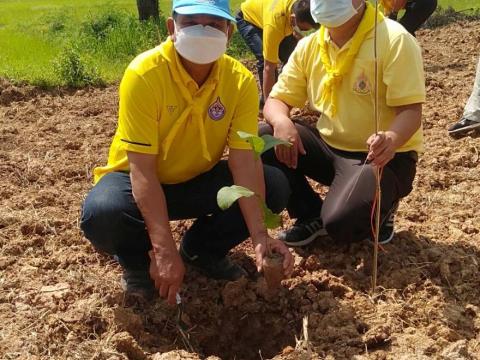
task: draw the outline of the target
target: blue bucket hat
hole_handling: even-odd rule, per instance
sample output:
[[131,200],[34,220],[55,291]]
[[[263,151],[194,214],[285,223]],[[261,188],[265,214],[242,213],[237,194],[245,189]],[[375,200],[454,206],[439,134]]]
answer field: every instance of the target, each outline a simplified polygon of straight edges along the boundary
[[172,9],[175,13],[183,15],[205,14],[210,15],[221,17],[233,22],[236,22],[234,18],[230,13],[229,0],[173,0]]

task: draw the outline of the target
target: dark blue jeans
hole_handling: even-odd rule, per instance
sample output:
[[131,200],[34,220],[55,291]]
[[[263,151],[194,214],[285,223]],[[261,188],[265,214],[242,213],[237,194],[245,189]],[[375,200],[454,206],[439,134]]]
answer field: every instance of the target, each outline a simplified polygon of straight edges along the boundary
[[[263,30],[252,24],[244,19],[242,12],[239,12],[236,17],[238,31],[254,55],[257,61],[256,65],[260,84],[263,94],[263,71],[264,67],[263,46]],[[280,44],[279,49],[279,55],[280,61],[284,64],[287,62],[291,54],[296,47],[297,41],[293,35],[291,35],[284,38]],[[262,94],[261,104],[263,105],[264,98]]]
[[[192,226],[187,230],[182,240],[182,246],[190,256],[206,257],[214,261],[222,258],[234,247],[248,238],[249,234],[238,204],[234,204],[230,209],[223,211],[217,205],[216,197],[219,188],[234,184],[226,161],[221,161],[209,171],[187,182],[173,185],[161,185],[165,194],[170,220],[196,219]],[[129,173],[114,172],[106,175],[94,186],[85,199],[81,220],[81,227],[86,237],[97,249],[118,257],[120,264],[125,268],[136,270],[147,269],[149,264],[148,251],[152,248],[143,218],[133,198]],[[278,213],[286,207],[290,193],[287,179],[280,170],[269,166],[264,166],[267,205],[273,211]]]

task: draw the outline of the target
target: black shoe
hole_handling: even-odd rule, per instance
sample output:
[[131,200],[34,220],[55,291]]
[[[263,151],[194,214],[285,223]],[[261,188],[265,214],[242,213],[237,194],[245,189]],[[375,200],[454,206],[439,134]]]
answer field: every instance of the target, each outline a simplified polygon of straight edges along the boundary
[[121,286],[125,293],[126,297],[137,298],[144,300],[149,301],[154,299],[158,293],[150,276],[148,270],[134,270],[124,269],[121,281]]
[[448,129],[449,135],[457,135],[476,129],[480,129],[480,122],[471,120],[465,118],[461,118],[458,122],[453,125]]
[[393,223],[385,224],[383,225],[380,230],[379,239],[379,244],[383,245],[387,244],[392,241],[392,240],[394,236],[394,223],[392,222]]
[[321,218],[316,218],[300,221],[298,219],[293,227],[279,234],[279,239],[289,246],[304,246],[310,243],[318,237],[328,235],[322,223]]
[[399,206],[399,201],[395,202],[390,211],[387,215],[387,217],[383,224],[382,224],[380,228],[379,239],[379,244],[384,245],[388,243],[393,239],[394,235],[394,226],[395,216]]
[[234,281],[248,276],[247,272],[240,266],[231,261],[227,256],[219,260],[215,260],[211,258],[195,256],[190,256],[184,249],[181,244],[179,251],[184,263],[188,265],[212,279]]

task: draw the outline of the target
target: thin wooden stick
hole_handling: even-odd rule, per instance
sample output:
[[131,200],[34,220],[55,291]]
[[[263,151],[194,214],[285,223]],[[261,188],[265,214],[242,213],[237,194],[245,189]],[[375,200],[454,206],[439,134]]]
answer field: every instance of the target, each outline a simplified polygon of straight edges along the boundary
[[[381,199],[381,189],[380,182],[381,172],[379,167],[375,167],[376,190],[375,193],[376,201],[374,239],[373,268],[372,266],[372,296],[374,296],[376,291],[377,283],[378,257],[379,240]],[[374,37],[374,90],[375,94],[374,101],[375,133],[377,136],[379,129],[378,102],[378,67],[377,38],[378,16],[378,0],[375,0],[375,14]]]

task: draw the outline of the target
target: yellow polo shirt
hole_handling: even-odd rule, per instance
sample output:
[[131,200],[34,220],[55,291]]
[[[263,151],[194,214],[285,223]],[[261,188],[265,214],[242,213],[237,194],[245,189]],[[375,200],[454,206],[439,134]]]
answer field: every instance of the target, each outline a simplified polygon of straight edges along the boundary
[[290,23],[290,17],[293,5],[296,0],[247,0],[241,4],[241,10],[245,20],[263,30],[263,56],[265,60],[274,63],[279,63],[279,58],[278,54],[281,41],[286,37],[293,33],[293,29]]
[[[303,107],[307,100],[312,108],[322,113],[318,121],[317,126],[323,140],[333,148],[349,151],[367,151],[366,139],[375,132],[374,109],[374,31],[372,30],[366,37],[349,72],[344,76],[341,84],[336,86],[337,98],[337,113],[332,118],[328,113],[328,104],[321,103],[321,96],[326,73],[320,57],[319,31],[301,40],[294,51],[269,96],[278,99],[293,107]],[[378,86],[380,130],[388,130],[395,116],[395,107],[399,106],[425,102],[425,81],[421,51],[416,39],[412,36],[398,23],[386,18],[378,27],[378,70],[379,82]],[[412,150],[423,151],[423,136],[421,128],[397,151],[403,152]],[[340,50],[325,32],[332,64],[346,55],[350,44],[346,43]]]
[[238,61],[226,55],[222,56],[215,64],[207,80],[200,88],[183,67],[172,41],[169,39],[159,46],[140,55],[128,66],[120,85],[120,100],[118,126],[110,148],[107,166],[94,169],[94,183],[98,182],[104,174],[114,171],[130,171],[126,151],[157,155],[157,172],[160,183],[171,184],[185,182],[211,169],[220,159],[226,146],[233,149],[250,149],[250,145],[237,135],[237,130],[256,134],[258,129],[257,117],[259,104],[257,86],[253,75]]

